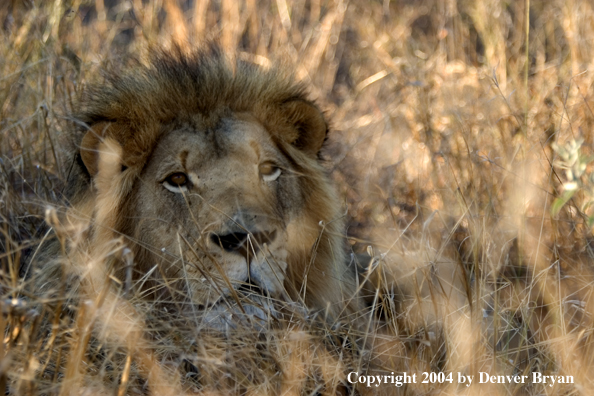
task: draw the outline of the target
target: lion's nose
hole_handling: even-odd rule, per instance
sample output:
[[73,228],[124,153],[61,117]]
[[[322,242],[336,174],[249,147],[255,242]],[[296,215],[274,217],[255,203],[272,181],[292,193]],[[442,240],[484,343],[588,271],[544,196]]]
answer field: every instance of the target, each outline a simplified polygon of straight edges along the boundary
[[216,234],[211,234],[210,238],[214,245],[215,245],[230,253],[237,253],[243,255],[254,255],[259,251],[263,244],[272,242],[276,236],[276,231],[262,231],[260,232],[247,233],[245,232],[234,232],[222,235]]
[[232,252],[240,250],[247,240],[248,234],[239,232],[222,235],[214,234],[210,236],[211,240],[215,245],[220,247],[224,250],[228,252]]

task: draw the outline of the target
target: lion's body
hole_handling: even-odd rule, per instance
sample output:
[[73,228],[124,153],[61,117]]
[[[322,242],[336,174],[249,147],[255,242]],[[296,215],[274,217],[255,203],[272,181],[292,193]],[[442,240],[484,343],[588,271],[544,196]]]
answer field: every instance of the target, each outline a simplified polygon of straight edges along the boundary
[[[153,57],[150,67],[138,66],[122,76],[109,75],[103,84],[91,87],[82,99],[77,119],[79,123],[68,165],[72,165],[68,183],[68,193],[71,200],[70,219],[82,219],[87,225],[83,240],[72,249],[84,250],[84,256],[70,254],[69,262],[75,273],[84,274],[88,264],[76,261],[94,260],[118,239],[128,251],[103,270],[144,299],[167,303],[181,301],[194,312],[199,311],[215,328],[227,325],[233,313],[243,312],[263,320],[275,314],[275,301],[296,302],[306,309],[323,312],[326,318],[336,318],[356,305],[354,276],[346,267],[340,206],[330,181],[318,158],[327,130],[326,122],[316,106],[306,98],[300,85],[276,69],[264,70],[242,62],[231,64],[215,47],[192,55],[185,55],[180,51],[161,53]],[[45,279],[43,268],[38,265],[44,286],[57,280]]]

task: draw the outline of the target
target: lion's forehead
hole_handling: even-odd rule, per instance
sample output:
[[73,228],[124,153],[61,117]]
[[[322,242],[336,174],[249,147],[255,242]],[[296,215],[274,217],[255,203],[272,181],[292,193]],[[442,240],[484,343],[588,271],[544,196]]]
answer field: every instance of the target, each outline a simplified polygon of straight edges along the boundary
[[243,116],[242,118],[232,117],[222,119],[216,128],[207,129],[199,126],[186,125],[175,127],[165,132],[155,148],[154,153],[149,163],[160,172],[169,172],[173,168],[180,166],[190,170],[203,170],[210,173],[215,172],[224,164],[235,165],[239,164],[244,165],[252,164],[257,165],[259,161],[267,158],[281,161],[281,155],[271,138],[269,133],[258,123]]

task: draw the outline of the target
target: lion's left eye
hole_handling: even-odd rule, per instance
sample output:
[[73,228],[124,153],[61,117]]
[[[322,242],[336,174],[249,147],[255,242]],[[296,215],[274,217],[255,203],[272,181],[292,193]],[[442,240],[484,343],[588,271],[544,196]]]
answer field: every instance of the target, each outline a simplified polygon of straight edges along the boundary
[[264,181],[269,182],[276,180],[281,174],[281,169],[272,162],[266,162],[259,165],[259,171],[261,176]]
[[187,186],[188,184],[188,177],[185,173],[181,172],[177,172],[168,176],[163,182],[163,186],[170,191],[177,193],[184,192],[188,190]]

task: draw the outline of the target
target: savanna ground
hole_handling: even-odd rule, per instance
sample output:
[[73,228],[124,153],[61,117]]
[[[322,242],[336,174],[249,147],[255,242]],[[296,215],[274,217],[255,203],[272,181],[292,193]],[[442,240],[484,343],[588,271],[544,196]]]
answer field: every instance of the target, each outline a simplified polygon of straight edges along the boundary
[[[0,332],[0,393],[9,388],[13,394],[179,394],[183,392],[273,394],[374,394],[590,394],[594,388],[594,240],[592,235],[594,219],[594,6],[588,1],[419,0],[373,1],[356,0],[234,1],[12,0],[0,4],[1,39],[0,46]],[[350,249],[373,256],[369,275],[380,288],[371,291],[375,314],[366,331],[350,334],[361,342],[342,348],[331,327],[315,332],[299,326],[258,338],[259,343],[194,340],[193,361],[201,381],[180,381],[171,345],[161,339],[152,354],[135,356],[88,343],[90,335],[102,319],[68,321],[55,301],[27,294],[22,272],[24,259],[47,234],[44,218],[53,214],[46,208],[59,205],[66,171],[61,164],[61,140],[69,132],[68,118],[78,95],[103,65],[115,64],[127,54],[144,56],[152,45],[189,44],[211,37],[242,58],[265,67],[278,58],[290,63],[332,120],[332,135],[324,156],[345,200]],[[351,371],[374,374],[441,372],[476,376],[471,387],[455,383],[371,387],[347,385],[346,374]],[[477,384],[479,371],[497,375],[572,375],[575,384]],[[65,367],[53,369],[48,362],[56,357]],[[104,360],[94,365],[91,347]],[[171,329],[171,338],[180,337],[184,329]],[[66,307],[74,317],[79,307]]]

